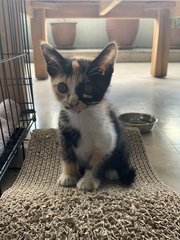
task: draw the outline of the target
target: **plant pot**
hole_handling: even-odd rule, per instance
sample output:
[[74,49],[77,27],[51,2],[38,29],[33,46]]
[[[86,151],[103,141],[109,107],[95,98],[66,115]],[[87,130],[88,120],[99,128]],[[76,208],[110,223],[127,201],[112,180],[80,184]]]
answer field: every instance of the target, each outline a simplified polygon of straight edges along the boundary
[[68,22],[63,22],[59,23],[51,23],[52,34],[54,41],[55,44],[57,48],[73,48],[74,40],[75,42],[76,30],[76,23]]
[[174,49],[180,48],[180,28],[175,28],[175,27],[171,29],[171,46],[170,47]]
[[128,49],[132,48],[133,44],[137,34],[139,26],[139,19],[106,19],[106,29],[109,40],[110,41],[116,41],[120,49]]

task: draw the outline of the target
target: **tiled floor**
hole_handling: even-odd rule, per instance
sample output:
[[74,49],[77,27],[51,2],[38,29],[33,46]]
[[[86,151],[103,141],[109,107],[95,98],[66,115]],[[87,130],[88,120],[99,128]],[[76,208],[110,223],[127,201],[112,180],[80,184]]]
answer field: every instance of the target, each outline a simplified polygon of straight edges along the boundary
[[[169,64],[168,76],[164,79],[159,79],[151,77],[150,72],[150,63],[119,63],[116,64],[111,86],[107,96],[113,103],[118,113],[131,112],[142,112],[149,113],[157,117],[159,121],[154,129],[151,133],[142,135],[146,149],[151,162],[162,181],[176,191],[180,193],[180,63]],[[34,79],[34,96],[37,113],[37,127],[42,128],[57,127],[57,123],[60,106],[58,102],[55,98],[51,89],[50,80],[39,80]],[[16,176],[17,175],[15,171],[11,170],[5,177],[3,181],[2,188],[5,189],[13,182],[14,178],[12,175]]]

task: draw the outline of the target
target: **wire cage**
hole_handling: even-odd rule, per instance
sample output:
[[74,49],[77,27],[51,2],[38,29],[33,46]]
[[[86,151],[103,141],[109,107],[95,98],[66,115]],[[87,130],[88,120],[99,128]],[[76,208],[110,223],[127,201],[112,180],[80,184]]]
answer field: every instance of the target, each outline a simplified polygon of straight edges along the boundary
[[35,111],[33,95],[30,61],[29,44],[28,39],[27,22],[25,0],[0,0],[0,180],[1,180],[9,165],[16,153],[23,143],[23,141],[36,118],[35,117]]

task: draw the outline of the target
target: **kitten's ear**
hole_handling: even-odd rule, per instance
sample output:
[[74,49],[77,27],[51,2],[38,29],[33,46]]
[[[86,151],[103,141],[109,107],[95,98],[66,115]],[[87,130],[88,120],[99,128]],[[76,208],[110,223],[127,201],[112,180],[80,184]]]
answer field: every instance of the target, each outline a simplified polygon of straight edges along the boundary
[[45,59],[47,64],[47,70],[50,76],[54,77],[55,76],[59,73],[64,73],[64,69],[67,64],[67,62],[65,58],[53,47],[49,44],[45,42],[42,42],[41,44],[41,48]]
[[114,62],[115,62],[118,50],[117,45],[115,42],[110,42],[102,51],[92,62],[91,64],[94,68],[94,66],[98,67],[98,70],[99,74],[104,75],[107,71],[111,71],[112,74],[114,67]]

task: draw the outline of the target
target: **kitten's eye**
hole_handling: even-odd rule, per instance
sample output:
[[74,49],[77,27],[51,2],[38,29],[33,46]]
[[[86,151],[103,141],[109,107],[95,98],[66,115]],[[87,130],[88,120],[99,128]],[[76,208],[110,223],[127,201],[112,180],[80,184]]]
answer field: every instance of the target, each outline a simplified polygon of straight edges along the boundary
[[59,83],[57,87],[59,92],[64,93],[66,93],[68,91],[68,87],[65,83],[61,82],[62,83]]
[[84,91],[86,94],[90,94],[91,93],[93,88],[91,84],[86,84],[84,87]]

